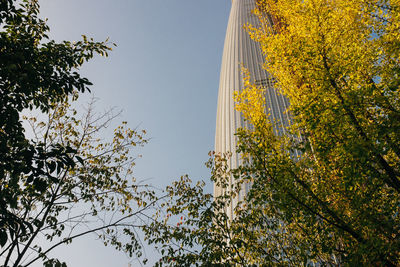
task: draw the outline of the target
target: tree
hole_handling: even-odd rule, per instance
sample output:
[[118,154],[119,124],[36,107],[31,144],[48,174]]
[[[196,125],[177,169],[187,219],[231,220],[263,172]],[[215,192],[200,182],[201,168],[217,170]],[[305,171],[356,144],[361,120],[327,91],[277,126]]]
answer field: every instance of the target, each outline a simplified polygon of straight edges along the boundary
[[[38,120],[36,116],[24,117],[29,123],[34,136],[33,143],[40,144],[45,154],[57,153],[58,146],[65,146],[68,157],[54,159],[49,157],[37,163],[43,172],[40,178],[52,181],[31,184],[29,180],[31,176],[25,175],[20,178],[20,188],[18,204],[8,212],[30,225],[28,229],[20,227],[15,231],[10,229],[9,239],[4,245],[0,255],[4,260],[4,266],[28,266],[41,259],[46,266],[61,265],[58,259],[49,258],[48,253],[59,246],[70,243],[76,238],[93,233],[97,235],[103,242],[127,253],[132,256],[142,257],[142,247],[137,232],[142,224],[147,223],[146,211],[159,201],[151,187],[136,181],[131,177],[135,158],[130,152],[132,147],[144,145],[147,141],[143,136],[144,132],[128,129],[125,122],[114,130],[114,134],[110,141],[106,141],[102,134],[116,116],[110,112],[98,115],[94,114],[93,103],[89,105],[86,113],[81,119],[77,118],[77,111],[66,101],[50,105],[47,122]],[[125,232],[126,239],[119,237]]]
[[22,191],[21,177],[27,175],[31,177],[26,184],[35,185],[34,189],[39,191],[53,181],[43,178],[43,172],[41,162],[48,159],[59,160],[69,158],[63,161],[66,168],[72,163],[66,147],[61,145],[55,146],[50,154],[46,153],[43,149],[43,144],[35,144],[26,139],[20,117],[20,113],[25,109],[37,109],[48,114],[50,104],[60,102],[75,90],[82,92],[86,91],[91,83],[85,78],[81,77],[77,71],[84,61],[91,59],[95,53],[106,55],[110,48],[103,42],[96,42],[89,40],[84,36],[82,41],[73,43],[66,41],[59,43],[49,39],[47,35],[49,29],[45,22],[38,18],[39,6],[36,0],[27,0],[20,2],[9,0],[0,0],[0,23],[1,27],[0,38],[0,122],[1,126],[0,137],[0,246],[4,246],[8,239],[10,234],[21,228],[26,229],[32,227],[20,218],[15,216],[10,210],[16,208]]
[[[236,206],[234,219],[230,222],[223,213],[224,203],[229,206],[231,195],[237,194],[239,189],[234,188],[215,200],[196,186],[180,182],[171,194],[177,201],[169,201],[168,214],[182,216],[178,227],[167,222],[159,221],[159,232],[151,239],[165,249],[166,254],[161,263],[206,265],[235,263],[239,265],[292,266],[318,264],[333,266],[385,265],[394,267],[400,263],[399,181],[400,177],[399,98],[400,6],[398,1],[367,0],[363,1],[325,0],[259,0],[257,11],[262,26],[258,29],[248,25],[251,36],[261,44],[265,57],[265,68],[276,78],[276,85],[290,101],[290,114],[293,120],[286,136],[276,136],[272,130],[274,126],[267,119],[263,90],[245,79],[246,88],[236,96],[237,107],[253,127],[239,130],[237,134],[239,139],[238,152],[242,153],[244,164],[235,170],[227,169],[224,158],[216,155],[213,165],[213,180],[222,184],[225,176],[234,175],[239,183],[251,183],[252,187],[245,200]],[[293,156],[295,149],[303,154],[298,159]]]
[[[94,231],[107,243],[132,254],[134,250],[140,256],[139,241],[133,237],[128,243],[122,243],[117,237],[117,228],[125,224],[125,232],[133,232],[133,220],[148,207],[153,199],[154,194],[143,185],[128,180],[134,162],[132,157],[128,152],[131,147],[146,143],[142,133],[128,129],[125,124],[115,130],[113,141],[107,142],[94,137],[114,118],[108,113],[96,118],[91,106],[83,120],[78,119],[76,112],[70,110],[69,102],[77,99],[80,93],[87,91],[91,83],[77,72],[83,63],[89,60],[96,54],[107,56],[107,51],[111,50],[107,42],[96,42],[84,36],[82,41],[73,42],[65,41],[58,43],[48,38],[49,28],[44,20],[39,18],[39,3],[35,0],[14,1],[10,0],[0,0],[0,7],[0,212],[0,241],[2,266],[26,266],[38,260],[43,260],[47,266],[60,265],[59,260],[47,258],[47,252],[60,245],[71,242],[74,238]],[[26,136],[21,113],[29,109],[39,113],[38,117],[48,117],[48,122],[41,122],[34,118],[29,118],[35,136],[32,140]],[[38,236],[43,236],[53,244],[47,247],[38,242]],[[88,218],[95,220],[85,232],[79,226],[89,224]],[[112,213],[115,217],[106,217]],[[85,208],[86,212],[78,212]]]
[[[398,55],[399,3],[393,1],[259,1],[260,8],[269,10],[278,22],[272,32],[265,27],[254,31],[254,35],[261,44],[264,52],[268,69],[277,80],[277,85],[290,100],[294,123],[292,132],[302,134],[306,139],[298,145],[303,152],[302,158],[298,162],[286,159],[292,177],[282,189],[296,196],[299,208],[302,204],[316,224],[320,219],[323,224],[323,231],[306,239],[318,245],[319,254],[333,255],[341,261],[360,263],[377,263],[395,266],[399,261],[399,245],[397,237],[399,233],[398,208],[399,194],[399,138],[398,134],[399,120]],[[266,25],[266,16],[261,16],[262,25]],[[300,231],[300,226],[293,228],[292,232]],[[314,228],[305,227],[311,233]],[[285,173],[285,179],[291,176]],[[302,200],[304,195],[309,198]]]

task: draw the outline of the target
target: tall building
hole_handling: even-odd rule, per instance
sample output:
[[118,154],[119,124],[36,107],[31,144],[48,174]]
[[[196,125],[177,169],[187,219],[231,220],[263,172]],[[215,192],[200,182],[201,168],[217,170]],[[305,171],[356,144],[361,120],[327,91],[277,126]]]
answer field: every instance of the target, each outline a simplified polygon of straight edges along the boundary
[[[255,0],[232,0],[232,5],[228,22],[223,53],[218,97],[216,126],[215,147],[216,153],[222,153],[231,152],[232,154],[228,163],[230,168],[235,168],[240,164],[241,160],[240,156],[236,151],[237,137],[234,135],[239,127],[247,127],[243,117],[239,112],[235,110],[233,96],[235,91],[241,91],[243,88],[243,77],[241,71],[242,65],[248,69],[251,75],[252,81],[257,84],[265,87],[266,91],[266,107],[269,111],[271,120],[277,121],[286,125],[289,121],[288,114],[285,112],[289,104],[286,98],[284,97],[275,90],[273,80],[270,76],[263,68],[263,58],[261,49],[258,43],[254,42],[244,28],[245,24],[249,23],[254,26],[258,26],[258,19],[252,12],[255,7]],[[236,205],[237,201],[243,197],[249,189],[249,185],[243,185],[242,191],[236,199],[232,200],[232,205],[225,210],[231,219],[233,215],[232,209]],[[220,187],[214,184],[214,196],[222,195],[223,189]],[[286,128],[277,126],[277,131],[282,132]],[[235,183],[232,176],[229,182],[231,186]]]

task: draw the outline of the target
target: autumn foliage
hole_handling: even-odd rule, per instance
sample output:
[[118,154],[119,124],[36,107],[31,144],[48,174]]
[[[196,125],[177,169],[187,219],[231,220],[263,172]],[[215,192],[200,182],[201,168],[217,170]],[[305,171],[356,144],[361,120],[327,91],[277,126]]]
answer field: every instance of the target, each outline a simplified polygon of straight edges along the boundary
[[[333,264],[348,263],[397,265],[399,261],[399,194],[400,190],[399,81],[399,19],[400,3],[396,1],[327,1],[323,0],[297,1],[286,0],[278,1],[258,1],[258,13],[262,26],[256,29],[249,26],[252,36],[261,44],[265,57],[265,67],[277,80],[276,86],[290,99],[290,113],[293,119],[292,136],[272,137],[269,123],[255,125],[255,131],[244,130],[240,133],[243,151],[251,151],[251,159],[249,166],[253,169],[254,181],[265,181],[262,188],[255,187],[250,197],[257,199],[260,191],[274,192],[275,196],[265,200],[268,205],[275,205],[280,211],[267,216],[279,216],[283,231],[288,233],[294,249],[307,256],[308,260]],[[271,16],[278,19],[280,23],[271,28],[267,26]],[[291,156],[293,150],[302,151],[302,157],[298,159]],[[239,106],[241,110],[249,117],[252,112]],[[254,85],[251,90],[259,90]]]
[[[168,252],[164,258],[173,257],[176,264],[193,264],[206,266],[211,264],[247,266],[253,264],[260,266],[303,266],[315,264],[325,266],[398,266],[400,262],[400,130],[400,71],[400,1],[355,0],[259,0],[255,12],[260,18],[260,27],[246,25],[253,39],[260,43],[265,57],[265,67],[276,80],[276,88],[289,99],[292,122],[285,136],[274,134],[273,127],[278,127],[267,119],[268,110],[265,106],[263,90],[250,82],[251,73],[245,72],[244,89],[236,95],[237,107],[252,126],[238,131],[239,144],[237,149],[243,156],[243,165],[233,171],[228,168],[225,155],[213,155],[211,162],[213,180],[223,184],[224,178],[231,176],[236,178],[236,186],[214,199],[182,179],[170,196],[184,201],[169,202],[168,210],[177,215],[184,213],[188,217],[179,228],[161,228],[156,239]],[[243,183],[253,185],[246,198],[236,206],[234,219],[230,220],[224,215],[224,207],[241,192]]]

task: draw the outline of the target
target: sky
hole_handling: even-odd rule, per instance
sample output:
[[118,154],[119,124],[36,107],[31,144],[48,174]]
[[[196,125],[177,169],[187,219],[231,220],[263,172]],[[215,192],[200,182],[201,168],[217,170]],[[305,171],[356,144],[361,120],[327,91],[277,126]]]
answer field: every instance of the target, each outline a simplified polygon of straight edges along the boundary
[[[142,154],[142,158],[138,159],[134,175],[139,180],[145,180],[162,188],[186,173],[194,180],[206,180],[207,190],[211,193],[210,171],[203,165],[208,159],[208,151],[213,150],[218,87],[223,45],[231,0],[43,0],[39,0],[42,18],[47,18],[51,31],[50,37],[58,41],[65,40],[79,40],[82,33],[99,41],[108,38],[117,45],[107,58],[97,57],[82,68],[81,73],[93,83],[92,92],[98,99],[97,110],[102,111],[112,107],[123,110],[117,121],[127,121],[131,128],[138,127],[147,131],[150,142],[137,153]],[[95,240],[95,236],[88,236],[75,241],[70,245],[56,250],[52,255],[67,263],[69,267],[93,266],[100,267],[137,265],[135,261],[131,262],[125,255],[109,247],[105,248],[99,240]],[[150,262],[154,262],[156,255],[149,251]]]

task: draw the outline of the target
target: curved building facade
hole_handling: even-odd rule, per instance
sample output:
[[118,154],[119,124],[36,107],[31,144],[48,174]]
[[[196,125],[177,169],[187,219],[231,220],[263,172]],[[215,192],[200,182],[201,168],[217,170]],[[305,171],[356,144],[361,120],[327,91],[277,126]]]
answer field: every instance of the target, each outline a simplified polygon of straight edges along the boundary
[[[238,128],[247,126],[240,112],[236,111],[233,97],[235,91],[241,91],[243,88],[243,77],[241,71],[242,65],[249,70],[252,80],[256,84],[265,87],[266,93],[266,107],[270,114],[270,119],[285,125],[289,122],[288,114],[285,112],[289,105],[287,99],[277,92],[274,88],[273,80],[270,76],[263,68],[263,57],[259,44],[252,40],[244,28],[245,24],[249,23],[254,26],[258,26],[258,19],[252,12],[255,7],[255,0],[233,0],[228,23],[223,52],[219,88],[217,110],[215,144],[215,152],[223,154],[227,152],[231,152],[231,157],[228,163],[230,168],[235,168],[239,165],[241,160],[240,156],[236,151],[237,139],[235,135]],[[233,215],[232,209],[236,205],[237,201],[243,197],[249,189],[249,185],[243,185],[241,193],[236,199],[232,200],[232,205],[225,210],[231,219]],[[214,196],[220,195],[224,192],[222,188],[214,184]],[[279,132],[284,131],[285,127],[277,127]],[[230,179],[230,187],[234,184],[233,176]]]

